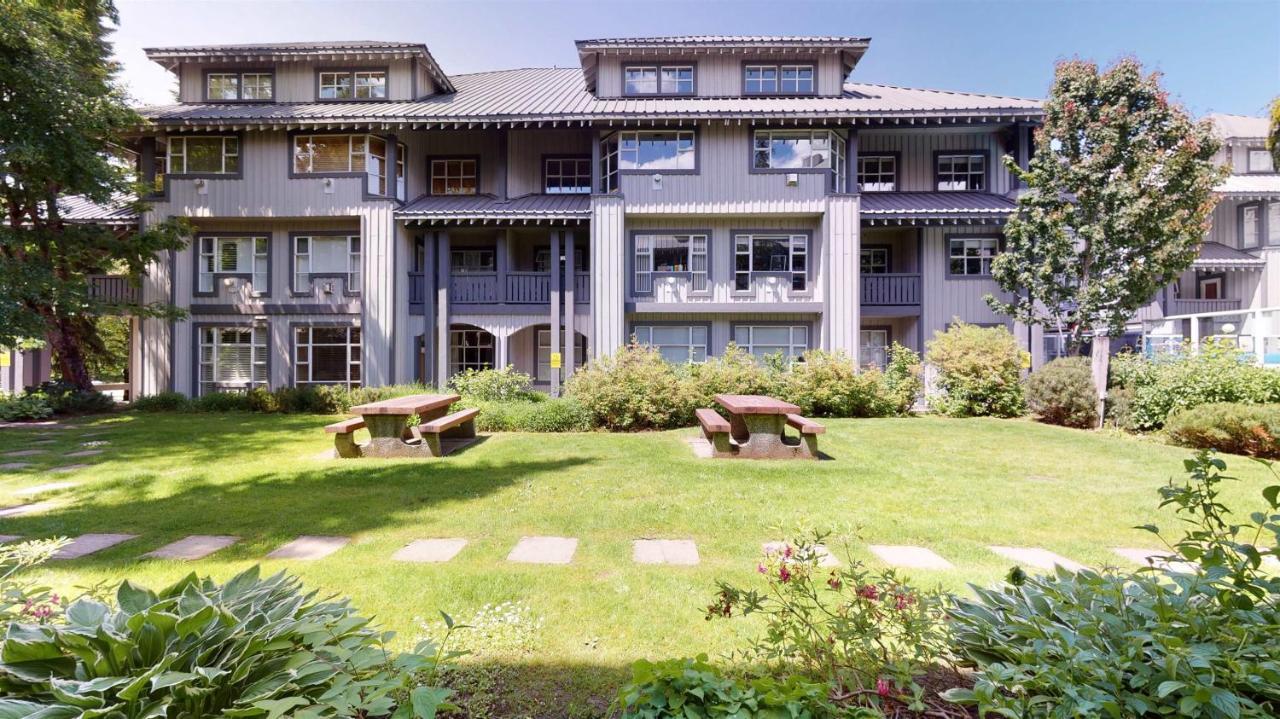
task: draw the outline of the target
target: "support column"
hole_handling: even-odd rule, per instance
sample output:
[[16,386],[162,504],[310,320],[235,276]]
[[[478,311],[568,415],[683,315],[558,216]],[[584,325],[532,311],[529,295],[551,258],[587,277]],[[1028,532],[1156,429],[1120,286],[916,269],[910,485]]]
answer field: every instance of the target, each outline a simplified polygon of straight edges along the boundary
[[423,245],[422,262],[420,269],[421,296],[423,301],[423,341],[422,372],[418,378],[424,385],[432,385],[435,380],[436,355],[435,350],[438,344],[435,337],[436,332],[434,324],[436,303],[435,276],[436,237],[433,231],[420,238]]
[[497,278],[497,286],[496,297],[498,303],[505,303],[507,299],[508,270],[510,262],[510,249],[512,232],[510,228],[503,229],[498,237],[495,255],[495,266]]
[[[553,230],[550,235],[550,266],[550,353],[552,357],[561,351],[560,331],[561,327],[560,317],[561,313],[561,279],[562,269],[560,261],[560,254],[561,250],[559,230]],[[560,369],[552,367],[550,373],[550,393],[552,397],[558,397],[560,393]]]
[[822,223],[825,263],[824,272],[827,278],[824,288],[821,346],[830,351],[844,351],[859,366],[860,287],[859,238],[859,198],[855,195],[833,195],[828,197]]
[[591,281],[592,357],[601,358],[612,354],[625,344],[625,289],[626,285],[625,262],[626,244],[624,236],[625,203],[622,197],[615,195],[594,195],[592,199],[592,212],[590,232]]
[[576,317],[575,294],[576,276],[575,257],[575,238],[573,229],[565,230],[564,267],[565,278],[564,301],[565,333],[564,352],[564,375],[566,379],[572,375],[575,369],[576,357]]
[[450,247],[450,238],[447,231],[440,231],[437,236],[436,293],[436,355],[435,384],[443,389],[449,377],[450,327],[450,262],[451,258]]

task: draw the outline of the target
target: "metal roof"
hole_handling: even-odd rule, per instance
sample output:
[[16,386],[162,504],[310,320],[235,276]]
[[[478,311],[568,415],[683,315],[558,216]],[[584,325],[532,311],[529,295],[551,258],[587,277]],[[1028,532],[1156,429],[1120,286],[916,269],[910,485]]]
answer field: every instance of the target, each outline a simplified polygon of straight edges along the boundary
[[463,195],[444,196],[422,195],[394,212],[397,219],[422,223],[507,221],[532,222],[560,220],[585,220],[591,215],[591,199],[589,194],[531,194],[505,199],[489,194]]
[[1002,222],[1016,207],[1015,201],[1003,195],[974,192],[863,192],[861,196],[861,217],[869,225],[912,224],[918,221],[924,222],[954,220],[980,220]]
[[685,35],[679,36],[630,37],[577,40],[576,47],[592,49],[618,47],[635,48],[640,47],[695,46],[716,47],[762,47],[766,48],[823,47],[839,48],[870,43],[870,37],[842,36],[777,36],[755,35],[732,36],[728,35]]
[[1199,255],[1192,263],[1193,267],[1199,269],[1232,268],[1261,268],[1266,266],[1266,260],[1262,258],[1217,242],[1204,242],[1201,247]]
[[124,195],[118,195],[108,204],[99,203],[80,195],[60,197],[58,204],[61,217],[64,221],[73,223],[119,225],[132,225],[137,224],[139,217],[133,206],[132,198]]
[[588,91],[581,73],[572,68],[526,68],[453,76],[456,94],[432,96],[409,102],[339,102],[251,104],[180,104],[140,109],[144,116],[163,125],[198,129],[230,125],[254,128],[279,127],[330,127],[403,124],[452,127],[555,124],[584,125],[595,123],[644,124],[704,120],[778,120],[781,124],[828,119],[867,125],[899,124],[922,125],[977,121],[1035,119],[1041,116],[1040,100],[861,83],[846,83],[843,95],[832,97],[760,97],[598,98]]
[[1216,134],[1223,139],[1262,139],[1268,136],[1269,130],[1269,122],[1266,118],[1218,113],[1206,116],[1212,122]]
[[1280,173],[1270,173],[1268,174],[1255,174],[1229,175],[1214,190],[1219,193],[1237,199],[1266,198],[1280,195]]

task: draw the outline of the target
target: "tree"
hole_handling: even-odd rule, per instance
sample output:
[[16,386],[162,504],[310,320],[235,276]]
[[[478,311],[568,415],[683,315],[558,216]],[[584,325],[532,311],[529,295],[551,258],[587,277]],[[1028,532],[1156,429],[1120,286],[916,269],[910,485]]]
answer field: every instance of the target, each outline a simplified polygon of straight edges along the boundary
[[93,317],[110,311],[139,316],[176,316],[177,310],[163,304],[112,306],[91,296],[87,275],[99,272],[125,272],[138,281],[158,252],[181,248],[188,227],[181,221],[165,221],[140,232],[66,222],[59,208],[58,199],[75,194],[105,205],[133,202],[139,211],[141,191],[121,150],[128,134],[144,123],[128,106],[125,94],[116,81],[117,65],[111,61],[106,23],[117,19],[112,0],[0,0],[0,212],[0,345],[15,346],[23,339],[42,338],[54,349],[63,378],[83,389],[92,389],[83,348],[98,343]]
[[1055,328],[1066,333],[1073,348],[1092,334],[1093,377],[1098,393],[1098,417],[1103,415],[1109,357],[1108,336],[1121,334],[1127,321],[1195,260],[1215,202],[1213,189],[1223,176],[1212,160],[1219,146],[1208,123],[1195,123],[1161,88],[1158,74],[1145,74],[1136,59],[1122,59],[1101,74],[1095,64],[1078,60],[1059,63],[1045,109],[1044,124],[1035,134],[1036,153],[1024,171],[1006,156],[1005,163],[1027,188],[1005,228],[1006,250],[993,261],[993,277],[1011,301],[988,295],[987,304],[1021,322]]
[[1280,97],[1276,97],[1270,104],[1270,123],[1268,136],[1266,140],[1266,146],[1272,154],[1274,165],[1280,168]]

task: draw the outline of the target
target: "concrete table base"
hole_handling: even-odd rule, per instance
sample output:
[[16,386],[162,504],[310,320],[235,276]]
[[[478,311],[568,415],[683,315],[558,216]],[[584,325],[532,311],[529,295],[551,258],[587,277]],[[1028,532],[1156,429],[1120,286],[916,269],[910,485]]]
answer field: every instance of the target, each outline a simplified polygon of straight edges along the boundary
[[786,420],[785,415],[775,414],[730,415],[730,442],[712,442],[713,456],[720,458],[732,457],[754,459],[819,459],[815,435],[802,435],[791,437],[785,435]]
[[[410,415],[365,415],[364,420],[370,435],[370,441],[361,445],[354,441],[354,433],[340,433],[335,435],[335,453],[337,457],[344,458],[373,457],[378,458],[422,458],[441,457],[476,440],[474,420],[440,433],[421,433],[407,425]],[[424,423],[446,416],[448,407],[419,414],[420,421]]]

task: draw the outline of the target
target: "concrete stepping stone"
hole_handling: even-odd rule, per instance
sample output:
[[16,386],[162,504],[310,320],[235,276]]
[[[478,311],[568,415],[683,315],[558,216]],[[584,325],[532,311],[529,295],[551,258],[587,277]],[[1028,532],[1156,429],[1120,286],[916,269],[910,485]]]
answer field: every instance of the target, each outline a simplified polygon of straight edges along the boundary
[[694,540],[648,539],[641,539],[633,541],[633,561],[639,564],[667,564],[685,566],[693,566],[700,564],[700,558]]
[[92,465],[86,464],[72,464],[53,468],[49,470],[50,472],[61,473],[67,473],[77,471],[83,469],[87,469],[92,468]]
[[139,535],[125,534],[101,533],[103,534],[85,534],[77,537],[53,555],[51,559],[65,560],[81,558],[133,539]]
[[142,556],[147,558],[185,560],[198,560],[238,542],[240,537],[225,535],[191,535],[150,552]]
[[886,563],[898,567],[916,569],[950,569],[954,566],[948,561],[931,550],[923,547],[904,545],[869,545],[869,550]]
[[56,440],[49,438],[45,438],[43,439],[38,439],[30,441],[29,444],[36,445],[47,445],[56,443]]
[[3,544],[21,539],[21,536],[17,535],[0,535],[0,544]]
[[56,482],[38,485],[31,487],[15,490],[14,494],[20,496],[33,496],[49,492],[52,492],[77,486],[76,482]]
[[550,537],[522,537],[507,557],[507,561],[522,563],[568,565],[572,560],[578,544],[578,539],[574,538]]
[[396,552],[391,558],[399,561],[423,563],[441,563],[450,561],[466,546],[467,540],[459,538],[433,538],[427,539],[415,540]]
[[350,542],[350,537],[328,536],[310,536],[304,535],[279,547],[266,556],[271,559],[317,560],[328,556],[336,552]]
[[23,462],[10,462],[6,463],[0,463],[0,471],[11,471],[24,469],[33,466],[29,463]]
[[47,450],[43,449],[27,449],[8,452],[0,456],[9,457],[25,457],[38,455],[47,453]]
[[1113,548],[1112,551],[1117,555],[1132,562],[1143,565],[1153,564],[1154,566],[1166,568],[1178,573],[1195,573],[1196,565],[1188,562],[1176,560],[1172,561],[1173,557],[1167,550],[1158,550],[1138,548]]
[[[812,547],[817,557],[819,566],[824,567],[836,567],[840,565],[839,560],[833,556],[825,545],[819,544]],[[762,544],[762,551],[767,555],[781,554],[784,553],[789,543],[784,541],[774,541]]]
[[86,449],[67,453],[63,456],[80,458],[87,457],[103,454],[103,450],[95,449]]
[[1056,565],[1071,571],[1079,571],[1085,568],[1083,565],[1044,549],[1038,548],[995,546],[988,546],[991,551],[1015,562],[1046,570],[1053,570]]
[[0,509],[0,518],[17,516],[21,516],[38,512],[54,506],[55,502],[37,502],[28,504],[13,506]]

